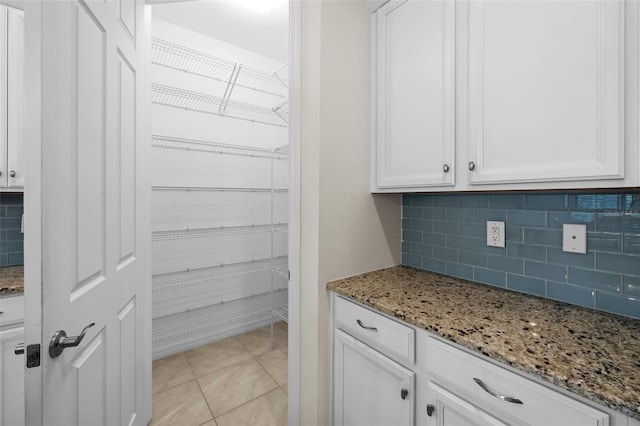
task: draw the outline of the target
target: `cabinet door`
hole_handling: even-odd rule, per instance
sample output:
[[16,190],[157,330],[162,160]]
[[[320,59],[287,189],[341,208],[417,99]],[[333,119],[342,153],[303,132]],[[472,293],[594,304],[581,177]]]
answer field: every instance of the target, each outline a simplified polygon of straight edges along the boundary
[[7,33],[6,29],[8,25],[8,7],[0,5],[0,187],[7,187],[7,178],[8,174],[7,167],[7,77]]
[[359,425],[373,426],[377,425],[384,426],[388,425],[405,426],[413,425],[414,417],[414,373],[403,367],[340,330],[335,330],[334,345],[334,389],[333,422],[334,426]]
[[398,0],[387,3],[376,12],[374,48],[376,128],[376,184],[379,189],[454,185],[454,180],[454,54],[454,11],[455,1]]
[[7,103],[8,107],[7,116],[7,186],[12,187],[24,187],[23,150],[24,120],[23,88],[24,64],[24,13],[18,9],[8,8],[7,64],[7,92],[8,98]]
[[428,403],[435,408],[430,416],[425,415],[428,420],[427,425],[448,426],[457,426],[461,425],[476,426],[506,426],[507,424],[495,418],[484,411],[445,389],[429,381],[427,385],[428,399]]
[[24,355],[16,355],[14,352],[16,346],[20,343],[24,341],[24,328],[21,326],[14,328],[0,331],[0,426],[22,426],[25,422],[24,372],[25,366],[25,360]]
[[469,160],[474,162],[476,167],[469,175],[470,184],[617,179],[624,179],[624,83],[625,33],[624,2],[616,0],[532,1],[503,1],[479,0],[468,3],[468,130]]

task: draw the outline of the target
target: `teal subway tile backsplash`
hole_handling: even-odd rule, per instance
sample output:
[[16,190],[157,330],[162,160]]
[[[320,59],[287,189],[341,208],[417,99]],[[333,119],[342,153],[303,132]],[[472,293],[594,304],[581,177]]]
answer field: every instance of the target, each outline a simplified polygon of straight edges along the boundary
[[[640,191],[605,193],[537,192],[453,194],[403,194],[403,233],[402,256],[403,264],[552,299],[640,319]],[[562,252],[562,226],[565,222],[587,224],[587,255]],[[506,225],[506,248],[486,247],[486,220],[503,220]]]
[[23,193],[0,193],[0,266],[20,265],[24,263],[24,238],[22,233],[20,232],[22,220],[23,208]]

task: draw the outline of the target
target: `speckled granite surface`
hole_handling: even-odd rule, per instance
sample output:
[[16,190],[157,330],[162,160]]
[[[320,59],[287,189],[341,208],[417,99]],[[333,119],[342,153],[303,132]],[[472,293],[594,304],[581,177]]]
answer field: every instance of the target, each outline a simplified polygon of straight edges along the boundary
[[0,267],[0,296],[9,294],[22,293],[24,290],[24,266],[9,266],[7,267]]
[[328,283],[328,289],[509,365],[635,418],[640,420],[640,321],[556,302],[490,286],[403,266],[394,267]]

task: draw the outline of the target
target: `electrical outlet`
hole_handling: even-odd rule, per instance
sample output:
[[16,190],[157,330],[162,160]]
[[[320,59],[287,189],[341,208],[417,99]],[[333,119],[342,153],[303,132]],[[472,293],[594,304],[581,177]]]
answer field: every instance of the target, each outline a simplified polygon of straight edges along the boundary
[[587,235],[586,225],[582,224],[563,224],[563,251],[575,253],[586,254],[586,233]]
[[505,222],[501,221],[487,221],[487,245],[497,247],[505,247]]

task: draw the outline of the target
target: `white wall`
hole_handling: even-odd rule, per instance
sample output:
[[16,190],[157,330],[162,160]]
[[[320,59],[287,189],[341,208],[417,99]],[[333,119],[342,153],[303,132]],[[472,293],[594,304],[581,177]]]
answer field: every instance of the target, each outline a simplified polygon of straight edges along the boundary
[[301,254],[301,333],[301,361],[300,425],[330,424],[329,409],[330,347],[328,294],[324,286],[328,281],[390,266],[400,263],[400,195],[371,195],[369,191],[370,143],[370,17],[365,0],[303,1],[301,13]]

